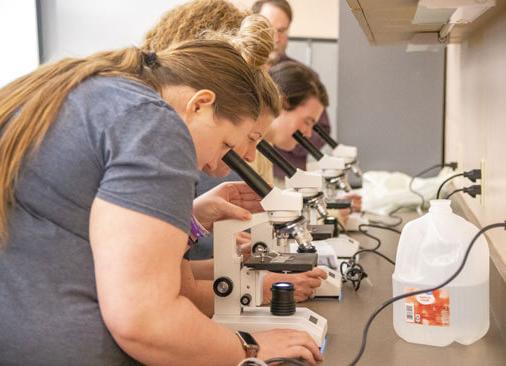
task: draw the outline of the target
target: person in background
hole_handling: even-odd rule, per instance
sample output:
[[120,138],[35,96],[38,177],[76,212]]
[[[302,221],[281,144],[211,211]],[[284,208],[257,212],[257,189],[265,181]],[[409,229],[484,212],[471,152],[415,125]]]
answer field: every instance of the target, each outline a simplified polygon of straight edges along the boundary
[[[299,62],[289,57],[286,53],[289,39],[289,31],[293,18],[293,11],[287,0],[258,0],[252,6],[253,13],[262,15],[267,18],[274,28],[275,34],[275,47],[269,58],[269,62],[272,66],[285,61]],[[281,154],[287,158],[291,163],[302,170],[306,170],[306,165],[308,154],[306,150],[299,145],[292,149],[286,150],[282,147],[277,147]],[[316,122],[319,124],[328,132],[330,131],[329,117],[325,109]],[[314,145],[320,148],[326,144],[317,134],[313,134],[310,139]],[[274,167],[273,173],[275,178],[279,179],[283,179],[283,173],[278,167]]]
[[[275,118],[266,135],[265,139],[274,146],[285,151],[290,151],[296,148],[297,142],[292,136],[294,132],[299,131],[306,137],[310,139],[313,134],[313,125],[318,121],[328,104],[328,98],[326,90],[316,73],[308,67],[299,63],[291,61],[286,61],[277,64],[270,69],[269,73],[281,92],[283,108],[279,116]],[[349,209],[338,210],[338,217],[341,223],[346,224],[349,214]]]
[[[274,50],[269,57],[269,62],[271,66],[288,61],[299,62],[289,57],[286,53],[289,39],[289,29],[293,19],[293,11],[288,1],[284,0],[258,0],[252,6],[253,13],[262,15],[267,18],[272,25],[275,32],[274,36],[275,44]],[[280,146],[277,147],[278,151],[294,165],[301,169],[306,170],[306,166],[308,154],[306,150],[297,144],[293,149],[287,150]],[[341,198],[352,200],[352,210],[356,212],[361,211],[362,205],[362,199],[360,195],[352,192],[345,195]],[[322,128],[330,133],[330,124],[328,114],[325,108],[317,122]],[[325,143],[318,134],[312,134],[310,138],[311,142],[319,148],[323,147]],[[274,167],[273,174],[278,181],[283,178],[283,172],[278,167]],[[341,212],[342,220],[345,221],[347,215]]]
[[[247,15],[226,0],[197,0],[180,5],[168,11],[152,29],[147,32],[142,48],[147,51],[157,51],[162,50],[174,43],[190,39],[204,38],[210,35],[214,37],[216,33],[232,35],[238,33],[249,35],[250,40],[255,39],[256,43],[250,41],[247,47],[243,47],[243,56],[247,59],[252,57],[247,53],[253,51],[266,59],[272,54],[272,26],[262,15]],[[221,206],[238,217],[243,213],[237,206],[225,201],[244,202],[244,197],[250,197],[244,183],[236,183],[241,179],[231,172],[227,165],[220,161],[215,169],[200,173],[199,182],[196,189],[199,196],[211,190],[222,197]],[[212,259],[212,235],[198,239],[198,245],[194,246],[188,254],[195,278],[199,281],[201,296],[200,302],[206,305],[206,314],[212,315],[214,294],[212,290],[213,269],[214,263]],[[246,142],[236,146],[234,150],[249,163],[256,161],[256,146],[263,138],[272,121],[281,111],[280,97],[276,89],[262,94],[264,109],[248,134]],[[297,301],[307,300],[321,284],[321,279],[326,278],[326,273],[316,267],[313,271],[297,274],[285,274],[269,273],[265,278],[263,286],[263,295],[264,303],[269,303],[271,298],[271,286],[274,282],[289,281],[295,284],[295,297]],[[250,237],[245,234],[237,238],[245,255],[250,247]],[[253,200],[246,203],[251,210],[259,209],[258,202]],[[271,178],[267,180],[272,184],[272,169],[269,170]],[[270,36],[271,44],[263,43]],[[233,183],[220,184],[229,181]]]
[[[241,45],[249,44],[247,40],[238,40],[233,44],[220,40],[199,40],[186,42],[155,52],[146,52],[136,47],[104,52],[78,59],[66,59],[44,66],[0,89],[0,243],[0,360],[0,364],[106,365],[145,364],[190,365],[237,365],[246,355],[240,341],[232,331],[211,321],[199,309],[199,293],[188,264],[182,260],[187,247],[197,170],[212,171],[227,151],[243,143],[263,108],[262,94],[271,82],[258,67],[266,60],[252,52],[248,63],[242,55]],[[322,358],[318,348],[307,333],[287,330],[254,333],[262,359],[279,356],[303,358],[313,365]],[[194,206],[193,213],[201,222],[211,222],[215,216]]]

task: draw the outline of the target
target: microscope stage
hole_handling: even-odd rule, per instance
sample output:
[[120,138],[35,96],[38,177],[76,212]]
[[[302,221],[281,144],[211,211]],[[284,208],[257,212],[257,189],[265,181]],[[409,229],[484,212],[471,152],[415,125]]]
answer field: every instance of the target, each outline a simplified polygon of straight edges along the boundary
[[318,257],[316,253],[290,253],[282,254],[284,253],[273,256],[267,255],[262,256],[258,255],[252,256],[243,262],[244,266],[257,270],[266,270],[276,272],[304,272],[312,270],[317,265]]
[[323,224],[319,225],[307,225],[308,230],[313,238],[313,240],[323,240],[331,238],[334,236],[334,225],[326,224]]

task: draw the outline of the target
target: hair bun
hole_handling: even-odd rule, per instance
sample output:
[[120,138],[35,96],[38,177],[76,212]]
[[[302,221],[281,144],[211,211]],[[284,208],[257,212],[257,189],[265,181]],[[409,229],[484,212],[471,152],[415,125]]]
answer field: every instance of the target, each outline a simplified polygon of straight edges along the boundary
[[249,65],[255,67],[259,67],[267,63],[269,56],[274,49],[274,31],[268,20],[264,17],[257,14],[249,15],[243,19],[241,26],[236,36],[234,37],[233,42],[238,50]]

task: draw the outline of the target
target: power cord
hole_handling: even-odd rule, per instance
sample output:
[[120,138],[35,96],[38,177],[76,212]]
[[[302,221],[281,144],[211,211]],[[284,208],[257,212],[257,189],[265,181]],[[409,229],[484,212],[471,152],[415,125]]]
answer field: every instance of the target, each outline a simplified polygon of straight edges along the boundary
[[352,285],[355,291],[359,290],[362,280],[368,277],[368,276],[361,264],[357,263],[357,257],[363,253],[373,253],[383,258],[391,264],[395,266],[395,261],[394,261],[377,250],[381,247],[381,240],[377,237],[364,230],[365,227],[386,230],[400,234],[401,232],[394,228],[371,224],[361,224],[359,227],[359,232],[376,241],[376,247],[368,249],[362,249],[358,251],[347,261],[343,261],[340,265],[340,271],[343,282],[351,282]]
[[447,194],[446,199],[448,199],[453,195],[459,192],[462,192],[470,195],[471,197],[476,198],[477,195],[481,195],[481,185],[471,185],[473,186],[466,187],[459,189],[457,189],[452,192],[448,195]]
[[303,361],[298,359],[281,357],[273,358],[264,361],[257,358],[248,358],[240,362],[237,366],[267,366],[276,363],[281,363],[284,365],[307,366],[309,365]]
[[373,217],[369,217],[369,221],[370,223],[380,225],[384,227],[394,228],[402,224],[403,222],[403,218],[394,214],[405,207],[401,206],[391,211],[386,215],[383,215],[383,217],[387,217],[396,220],[398,220],[393,223],[389,223],[381,220],[375,219]]
[[421,204],[417,207],[417,211],[422,210],[425,205],[426,204],[424,196],[418,192],[414,190],[412,186],[416,178],[420,177],[433,170],[439,168],[449,167],[453,169],[451,170],[455,170],[459,167],[457,162],[449,162],[451,163],[437,164],[432,166],[428,168],[421,171],[411,178],[409,185],[409,190],[416,195],[421,198]]
[[240,362],[237,366],[267,366],[267,364],[263,361],[259,359],[255,358],[247,358]]
[[506,229],[506,221],[489,225],[481,229],[472,239],[465,253],[462,261],[458,269],[446,280],[439,285],[428,289],[419,290],[402,294],[391,298],[379,306],[371,315],[367,321],[363,331],[361,346],[355,357],[349,365],[350,366],[355,366],[362,356],[365,351],[369,329],[372,323],[379,313],[388,306],[397,301],[408,297],[415,296],[420,294],[437,290],[447,285],[459,275],[463,269],[467,261],[469,254],[477,239],[484,233],[489,230],[500,227]]
[[481,179],[481,169],[474,169],[469,171],[468,171],[451,176],[444,181],[442,183],[439,187],[437,193],[437,200],[438,198],[439,200],[442,189],[446,183],[447,183],[457,177],[462,176],[469,179],[470,180],[474,183],[479,179]]
[[267,366],[268,365],[281,362],[284,364],[300,366],[308,366],[306,362],[297,359],[291,358],[284,358],[280,357],[278,358],[273,358],[266,361]]

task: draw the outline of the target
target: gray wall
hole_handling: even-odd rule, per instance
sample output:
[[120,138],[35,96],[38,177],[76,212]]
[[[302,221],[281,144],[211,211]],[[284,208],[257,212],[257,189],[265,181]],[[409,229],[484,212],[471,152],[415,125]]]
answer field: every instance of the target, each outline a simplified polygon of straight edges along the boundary
[[340,16],[338,102],[338,138],[342,143],[358,146],[361,166],[366,170],[378,170],[401,171],[412,175],[430,165],[442,162],[444,79],[444,51],[420,53],[405,53],[405,46],[389,46],[373,47],[369,45],[364,34],[345,1],[341,1]]

